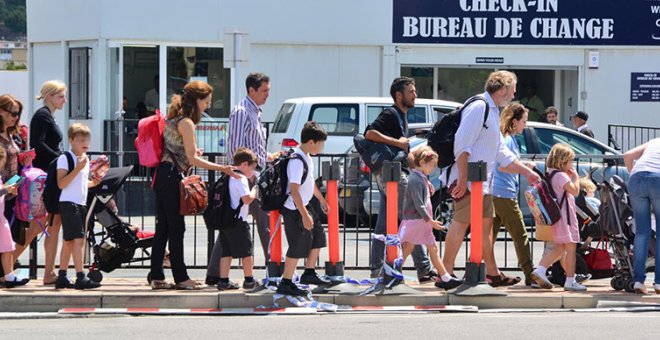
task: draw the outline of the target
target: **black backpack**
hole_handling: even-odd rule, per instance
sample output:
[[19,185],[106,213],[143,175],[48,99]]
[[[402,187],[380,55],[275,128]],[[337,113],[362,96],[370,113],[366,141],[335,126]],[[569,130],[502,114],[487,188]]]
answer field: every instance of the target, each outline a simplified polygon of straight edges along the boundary
[[[57,163],[59,156],[49,163],[47,171],[47,175],[42,196],[45,208],[49,214],[59,214],[59,201],[61,193],[61,189],[58,187],[57,180]],[[74,159],[70,152],[64,152],[68,165],[68,175],[74,168]]]
[[[379,172],[383,165],[384,161],[399,162],[402,164],[402,169],[409,169],[407,153],[403,150],[387,144],[373,142],[366,139],[365,136],[371,126],[367,126],[364,134],[359,133],[354,136],[353,141],[356,150],[360,155],[362,160],[371,172],[375,173]],[[392,112],[397,118],[402,127],[402,136],[408,137],[403,129],[403,124],[397,111],[393,107],[389,107],[382,110]]]
[[441,168],[449,166],[455,162],[454,149],[454,145],[455,135],[460,125],[462,113],[463,109],[475,101],[480,100],[486,102],[486,109],[484,115],[484,122],[483,127],[487,129],[486,122],[489,114],[488,101],[482,96],[473,96],[466,101],[463,105],[446,114],[437,122],[436,122],[428,135],[428,144],[432,149],[438,153],[438,167]]
[[219,230],[233,227],[239,219],[239,212],[243,205],[243,201],[239,198],[238,208],[234,209],[231,206],[231,202],[229,184],[230,176],[223,173],[217,181],[208,187],[208,191],[209,203],[203,214],[203,217],[208,230]]
[[303,174],[301,184],[307,179],[308,171],[308,167],[306,161],[298,154],[291,151],[279,157],[273,161],[272,165],[269,166],[262,172],[257,181],[258,189],[258,195],[262,210],[267,211],[279,210],[283,208],[288,196],[287,191],[289,183],[287,172],[287,168],[288,164],[291,159],[299,159],[303,164]]

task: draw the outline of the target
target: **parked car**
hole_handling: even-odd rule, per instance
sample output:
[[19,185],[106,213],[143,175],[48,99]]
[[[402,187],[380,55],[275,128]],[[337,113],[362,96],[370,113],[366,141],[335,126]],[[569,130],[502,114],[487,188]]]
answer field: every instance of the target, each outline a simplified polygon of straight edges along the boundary
[[[268,141],[267,152],[274,152],[297,146],[300,142],[299,137],[304,124],[308,121],[314,121],[322,125],[328,134],[328,140],[325,145],[324,153],[332,154],[343,153],[353,145],[353,136],[364,131],[367,125],[373,121],[384,108],[391,106],[393,102],[390,97],[306,97],[289,99],[283,103],[274,122]],[[424,99],[417,98],[415,102],[415,108],[408,111],[407,116],[411,134],[418,126],[425,126],[436,121],[440,115],[452,110],[461,104],[442,100]]]
[[[565,143],[571,146],[576,154],[576,165],[581,176],[586,176],[590,171],[594,172],[594,179],[599,182],[616,174],[627,180],[629,174],[623,163],[622,154],[618,151],[596,140],[570,129],[544,123],[529,122],[522,134],[516,136],[523,160],[534,161],[538,170],[545,171],[545,158],[554,144],[559,143]],[[342,204],[342,197],[346,197],[344,209],[349,212],[362,216],[356,219],[366,220],[371,216],[372,221],[377,214],[380,200],[380,194],[374,181],[370,181],[370,175],[360,161],[359,157],[356,153],[349,161],[345,189],[340,194],[340,204]],[[434,207],[436,215],[440,215],[441,209],[436,205],[439,201],[439,189],[443,188],[441,172],[439,168],[430,178],[436,189],[434,199],[435,203]],[[525,221],[528,225],[532,225],[532,218],[524,198],[524,189],[528,184],[525,178],[521,177],[521,188],[519,200]],[[427,144],[424,134],[411,138],[411,151]]]

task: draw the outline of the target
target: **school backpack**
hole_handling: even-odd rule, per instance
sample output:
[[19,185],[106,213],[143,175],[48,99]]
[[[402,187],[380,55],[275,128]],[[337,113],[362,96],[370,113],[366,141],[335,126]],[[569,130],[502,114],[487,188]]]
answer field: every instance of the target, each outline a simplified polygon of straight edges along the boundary
[[220,177],[214,184],[209,186],[208,191],[209,203],[203,214],[203,217],[208,230],[217,230],[229,228],[235,225],[239,218],[240,209],[242,208],[243,204],[242,199],[239,199],[238,207],[234,210],[231,206],[230,190],[229,189],[230,176],[223,173]]
[[537,171],[541,178],[541,180],[534,183],[530,184],[525,192],[525,197],[535,221],[537,225],[552,225],[561,219],[561,214],[560,209],[563,204],[566,204],[567,214],[568,217],[568,205],[566,202],[566,192],[563,196],[561,200],[558,200],[551,183],[553,177],[560,171],[555,170],[545,177]]
[[154,115],[141,119],[138,124],[138,135],[135,141],[135,146],[138,153],[139,161],[140,165],[148,167],[157,167],[160,163],[163,150],[163,135],[165,124],[165,120],[158,109]]
[[47,176],[45,171],[29,166],[22,170],[21,174],[25,179],[19,188],[16,200],[16,204],[14,208],[15,212],[15,217],[20,220],[29,222],[35,220],[39,220],[46,216],[47,212],[44,204],[42,198],[43,193]]
[[[59,214],[59,202],[61,191],[57,184],[57,163],[59,156],[50,163],[46,173],[46,177],[44,189],[42,195],[44,205],[48,213],[55,214]],[[70,152],[64,152],[68,165],[68,170],[67,174],[71,172],[74,168],[74,159]]]
[[486,103],[486,109],[484,113],[484,120],[483,127],[487,128],[486,123],[489,113],[488,103],[485,97],[481,96],[473,96],[466,101],[463,105],[446,114],[438,121],[434,125],[428,135],[428,144],[438,155],[438,167],[441,168],[449,166],[455,162],[454,149],[454,145],[455,135],[460,125],[463,110],[469,105],[476,101],[480,100]]
[[282,155],[273,161],[272,165],[269,166],[262,172],[257,181],[258,189],[258,196],[261,204],[261,208],[265,211],[280,210],[284,205],[288,197],[287,190],[289,183],[287,172],[287,168],[288,164],[291,159],[299,159],[303,164],[303,174],[301,183],[304,183],[308,174],[308,165],[301,155],[290,150],[288,153]]

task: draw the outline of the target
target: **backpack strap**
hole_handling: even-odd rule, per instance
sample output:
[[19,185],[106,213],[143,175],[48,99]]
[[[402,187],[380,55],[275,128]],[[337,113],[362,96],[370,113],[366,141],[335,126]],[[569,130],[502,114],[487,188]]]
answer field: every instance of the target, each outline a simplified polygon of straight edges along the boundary
[[301,180],[301,185],[306,181],[308,173],[308,167],[307,163],[300,154],[294,152],[291,156],[291,159],[297,159],[301,161],[303,165],[303,174]]
[[73,157],[69,151],[67,151],[65,152],[65,156],[67,159],[68,166],[68,170],[67,174],[71,173],[73,170],[75,166]]
[[489,104],[485,97],[484,97],[480,95],[476,95],[474,96],[469,98],[460,109],[462,114],[463,110],[471,104],[477,101],[483,101],[486,105],[486,107],[484,111],[483,128],[488,129],[488,127],[486,123],[489,115]]

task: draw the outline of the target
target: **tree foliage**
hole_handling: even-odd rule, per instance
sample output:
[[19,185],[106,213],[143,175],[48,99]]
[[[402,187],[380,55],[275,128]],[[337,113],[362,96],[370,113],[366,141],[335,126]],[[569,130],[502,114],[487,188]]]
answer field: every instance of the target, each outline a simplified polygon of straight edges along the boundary
[[5,26],[13,31],[18,34],[25,35],[27,31],[26,14],[26,7],[25,0],[0,0],[0,17],[4,23]]

